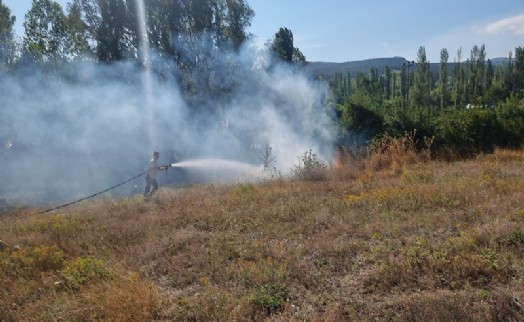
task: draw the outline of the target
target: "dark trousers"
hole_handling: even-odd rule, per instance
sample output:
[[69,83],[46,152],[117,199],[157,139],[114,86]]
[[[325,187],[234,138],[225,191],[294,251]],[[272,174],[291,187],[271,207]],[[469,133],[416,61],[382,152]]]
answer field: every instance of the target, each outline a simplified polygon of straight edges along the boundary
[[146,185],[145,189],[144,196],[151,196],[158,188],[158,184],[155,178],[151,178],[148,174],[146,177]]

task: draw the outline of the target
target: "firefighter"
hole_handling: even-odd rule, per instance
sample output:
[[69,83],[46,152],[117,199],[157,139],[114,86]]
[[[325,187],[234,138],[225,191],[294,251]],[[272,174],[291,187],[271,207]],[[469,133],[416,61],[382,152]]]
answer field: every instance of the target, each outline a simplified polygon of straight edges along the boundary
[[146,178],[146,185],[144,195],[144,197],[149,198],[155,193],[158,188],[158,184],[156,180],[156,174],[158,170],[166,170],[170,167],[167,165],[158,166],[158,160],[161,154],[157,151],[154,151],[153,156],[149,163],[149,166]]

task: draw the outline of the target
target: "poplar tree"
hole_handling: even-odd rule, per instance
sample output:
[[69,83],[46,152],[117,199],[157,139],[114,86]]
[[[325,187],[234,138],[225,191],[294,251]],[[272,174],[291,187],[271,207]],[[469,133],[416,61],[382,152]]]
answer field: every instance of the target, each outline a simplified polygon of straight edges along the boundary
[[447,49],[443,48],[441,51],[440,56],[439,77],[440,97],[440,108],[442,109],[447,106],[449,97],[448,78],[447,67],[449,56]]
[[485,72],[486,74],[485,59],[486,54],[485,51],[485,47],[483,44],[480,48],[476,45],[472,48],[470,57],[466,63],[467,68],[466,77],[466,84],[465,97],[468,104],[480,105],[485,91]]
[[464,78],[464,74],[461,63],[462,57],[462,48],[460,47],[457,51],[457,56],[455,60],[453,72],[454,75],[453,80],[453,87],[452,96],[455,108],[457,108],[464,105],[463,104]]
[[415,71],[415,78],[413,98],[413,103],[417,106],[421,107],[424,106],[428,106],[430,102],[430,95],[431,87],[430,74],[429,63],[426,58],[426,54],[425,47],[421,46],[418,51],[417,56],[417,67]]
[[383,80],[383,87],[386,99],[391,99],[393,95],[392,82],[392,75],[391,70],[389,66],[386,66],[385,68],[385,72]]
[[520,97],[524,97],[524,47],[518,47],[516,48],[515,49],[515,58],[514,71],[515,75],[514,80],[515,78],[515,89]]
[[475,61],[476,65],[476,72],[475,79],[478,86],[477,86],[475,94],[480,102],[485,93],[486,89],[486,51],[484,43],[479,49],[478,54]]
[[272,43],[271,44],[271,49],[277,59],[289,63],[295,63],[303,65],[307,64],[306,58],[298,48],[294,47],[294,43],[293,34],[291,30],[287,28],[280,28],[278,32],[275,35]]
[[272,47],[271,47],[276,56],[282,61],[291,63],[293,58],[293,53],[294,43],[293,34],[291,30],[287,28],[280,28],[278,32],[275,34],[273,42]]

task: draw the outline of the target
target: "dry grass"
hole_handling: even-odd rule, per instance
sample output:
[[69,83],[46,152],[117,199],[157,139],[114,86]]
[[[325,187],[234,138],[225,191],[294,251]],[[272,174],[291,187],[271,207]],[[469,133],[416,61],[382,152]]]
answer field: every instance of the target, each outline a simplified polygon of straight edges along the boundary
[[7,246],[0,254],[0,321],[36,320],[183,321],[376,321],[522,321],[524,317],[524,156],[522,152],[497,150],[495,154],[458,162],[422,162],[421,157],[401,149],[384,149],[359,163],[354,160],[329,171],[328,180],[318,182],[286,181],[177,189],[160,189],[156,197],[148,202],[138,196],[120,200],[96,199],[46,215],[37,215],[39,209],[19,209],[3,215],[0,235]]

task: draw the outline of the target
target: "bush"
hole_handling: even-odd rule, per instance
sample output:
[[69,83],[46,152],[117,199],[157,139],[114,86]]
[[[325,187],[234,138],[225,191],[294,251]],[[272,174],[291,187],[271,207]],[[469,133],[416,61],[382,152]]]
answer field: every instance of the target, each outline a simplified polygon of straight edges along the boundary
[[62,271],[63,276],[66,280],[74,285],[85,284],[91,281],[105,279],[109,277],[109,271],[101,260],[96,259],[89,257],[80,257],[68,264]]
[[266,310],[268,315],[282,306],[288,297],[290,292],[288,287],[281,284],[269,283],[260,286],[256,289],[251,298],[252,303],[258,307]]
[[[500,113],[493,109],[481,108],[475,108],[473,109],[459,110],[447,113],[442,115],[436,119],[436,146],[441,153],[455,155],[461,157],[468,157],[480,153],[493,153],[495,146],[503,147],[508,145],[515,145],[515,141],[509,131],[502,122],[503,115],[496,116]],[[507,113],[502,114],[507,115]]]
[[521,148],[524,144],[524,102],[518,103],[513,100],[499,106],[495,109],[496,117],[499,124],[501,124],[501,133],[498,144],[499,147],[514,148]]
[[306,151],[299,161],[299,164],[294,166],[293,172],[296,177],[301,180],[308,181],[319,181],[323,180],[327,178],[327,167],[324,162],[318,159],[317,154],[312,153],[312,149],[308,151]]

